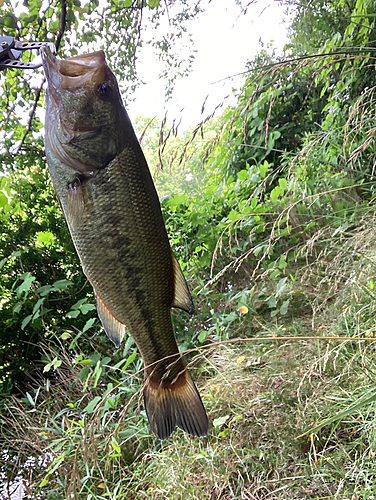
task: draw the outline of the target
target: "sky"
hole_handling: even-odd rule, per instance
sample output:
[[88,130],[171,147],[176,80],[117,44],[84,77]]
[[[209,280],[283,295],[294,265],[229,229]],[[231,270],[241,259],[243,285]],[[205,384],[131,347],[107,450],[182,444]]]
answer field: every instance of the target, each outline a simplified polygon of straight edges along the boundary
[[[164,81],[159,78],[162,67],[149,47],[142,48],[139,54],[139,64],[138,71],[141,78],[146,84],[136,91],[135,101],[128,105],[128,111],[132,120],[139,115],[150,117],[156,116],[162,118],[167,110],[167,119],[182,119],[182,128],[197,124],[228,96],[226,103],[234,102],[231,89],[240,87],[243,79],[239,76],[233,79],[226,78],[241,73],[245,68],[245,63],[253,58],[261,48],[260,39],[265,46],[272,44],[278,54],[283,54],[283,47],[287,42],[287,19],[284,6],[277,0],[261,0],[248,7],[246,15],[243,15],[234,0],[213,0],[206,6],[204,14],[187,26],[192,35],[197,51],[191,74],[178,80],[171,100],[166,103],[164,96]],[[205,101],[205,113],[201,116],[201,108]]]

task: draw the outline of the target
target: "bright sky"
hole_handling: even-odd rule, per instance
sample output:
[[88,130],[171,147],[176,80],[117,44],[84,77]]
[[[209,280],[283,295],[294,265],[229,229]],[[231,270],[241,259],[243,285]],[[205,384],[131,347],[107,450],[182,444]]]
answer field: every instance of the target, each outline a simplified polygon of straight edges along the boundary
[[[180,78],[176,85],[172,100],[165,103],[164,94],[164,81],[159,78],[162,67],[149,48],[143,48],[139,54],[139,75],[146,84],[136,91],[136,102],[129,103],[128,111],[132,120],[139,115],[147,117],[163,117],[166,109],[169,120],[183,118],[182,128],[199,123],[205,117],[232,92],[233,87],[240,87],[242,80],[241,76],[216,83],[220,80],[244,71],[246,60],[251,60],[260,50],[260,38],[265,46],[271,42],[280,55],[283,51],[283,47],[287,42],[287,26],[285,8],[278,0],[261,0],[248,7],[246,15],[243,15],[234,0],[213,0],[207,6],[199,18],[187,26],[192,35],[197,51],[192,72],[189,77]],[[201,115],[201,108],[208,95],[204,115]],[[226,104],[231,102],[227,99]]]

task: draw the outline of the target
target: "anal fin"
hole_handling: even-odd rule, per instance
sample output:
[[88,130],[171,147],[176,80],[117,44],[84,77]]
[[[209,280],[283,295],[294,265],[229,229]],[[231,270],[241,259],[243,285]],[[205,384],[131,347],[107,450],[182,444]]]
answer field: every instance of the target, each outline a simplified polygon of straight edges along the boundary
[[172,307],[176,307],[185,311],[192,315],[194,307],[187,283],[176,258],[171,250],[173,268],[174,278],[174,296],[173,300]]
[[122,340],[125,334],[125,325],[115,318],[115,317],[109,310],[101,299],[98,295],[96,295],[97,309],[98,315],[101,322],[106,333],[110,340],[114,343],[116,348],[120,346]]

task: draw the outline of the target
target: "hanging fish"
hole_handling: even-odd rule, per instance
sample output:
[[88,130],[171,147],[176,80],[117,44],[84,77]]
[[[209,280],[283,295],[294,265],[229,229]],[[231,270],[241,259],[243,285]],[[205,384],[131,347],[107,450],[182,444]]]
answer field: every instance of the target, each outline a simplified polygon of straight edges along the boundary
[[193,313],[193,305],[187,285],[179,265],[171,250],[156,191],[144,156],[121,99],[116,79],[106,63],[104,52],[100,51],[59,61],[46,47],[43,51],[43,64],[48,84],[46,98],[45,143],[47,161],[54,188],[63,211],[84,272],[94,289],[98,314],[105,331],[117,348],[120,344],[127,329],[135,341],[144,361],[144,401],[151,431],[160,439],[167,439],[176,426],[194,436],[206,436],[208,429],[208,419],[199,394],[178,351],[171,320],[171,306]]

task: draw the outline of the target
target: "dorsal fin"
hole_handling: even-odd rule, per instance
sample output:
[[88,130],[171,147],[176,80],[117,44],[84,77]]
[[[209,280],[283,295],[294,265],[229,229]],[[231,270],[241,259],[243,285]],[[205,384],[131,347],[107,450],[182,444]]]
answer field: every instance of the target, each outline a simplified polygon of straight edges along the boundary
[[122,340],[125,334],[125,325],[115,318],[98,295],[96,295],[97,306],[97,310],[99,318],[107,335],[111,341],[115,344],[117,349],[120,345]]
[[172,251],[171,250],[173,268],[174,278],[174,295],[173,302],[171,307],[176,307],[181,309],[191,314],[193,313],[194,307],[187,283],[177,260]]

